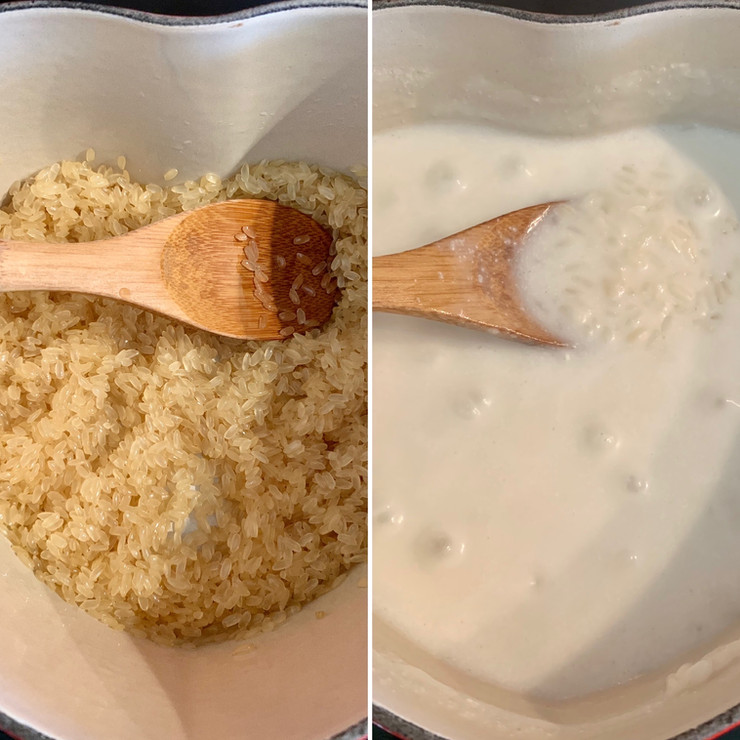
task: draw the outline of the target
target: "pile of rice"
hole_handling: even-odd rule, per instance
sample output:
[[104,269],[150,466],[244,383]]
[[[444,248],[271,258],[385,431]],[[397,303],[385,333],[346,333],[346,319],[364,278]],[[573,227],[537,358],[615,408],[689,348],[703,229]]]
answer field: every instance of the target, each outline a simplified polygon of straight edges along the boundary
[[721,256],[723,252],[736,253],[736,244],[720,249],[740,228],[729,203],[714,184],[698,173],[688,179],[678,170],[626,165],[602,189],[557,206],[530,237],[520,259],[526,294],[539,297],[532,302],[533,311],[545,326],[552,327],[558,335],[601,342],[651,343],[679,324],[693,323],[707,328],[722,316],[724,303],[735,290],[737,267]]
[[11,188],[0,214],[0,238],[74,243],[121,234],[180,211],[229,198],[270,198],[297,208],[334,231],[336,255],[330,267],[342,294],[328,324],[283,342],[242,342],[216,337],[122,303],[82,295],[35,293],[0,294],[0,528],[24,562],[62,597],[112,627],[123,628],[164,643],[216,640],[270,628],[337,583],[352,565],[366,559],[366,475],[367,467],[366,394],[367,192],[349,176],[303,163],[276,161],[247,166],[227,181],[213,174],[167,188],[132,183],[122,157],[117,167],[93,166],[94,152],[84,162],[58,162]]

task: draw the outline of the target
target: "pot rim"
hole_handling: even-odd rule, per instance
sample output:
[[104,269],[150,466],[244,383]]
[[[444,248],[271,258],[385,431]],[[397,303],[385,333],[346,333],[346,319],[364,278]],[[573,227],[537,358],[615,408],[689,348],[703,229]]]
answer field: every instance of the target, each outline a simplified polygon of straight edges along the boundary
[[417,6],[460,8],[482,11],[523,21],[554,25],[568,25],[605,22],[619,20],[656,13],[697,9],[740,10],[740,2],[736,0],[658,0],[644,4],[600,13],[588,14],[562,15],[510,8],[479,0],[384,0],[373,6],[373,12],[380,12],[396,8]]
[[[0,711],[0,731],[10,733],[10,737],[20,740],[54,740],[53,738],[36,730],[29,726],[17,721]],[[355,724],[326,740],[361,740],[368,737],[368,719],[364,718]]]
[[94,3],[59,0],[23,0],[10,4],[0,3],[0,18],[5,14],[41,9],[60,10],[72,12],[91,12],[129,19],[148,24],[171,27],[183,27],[206,26],[240,21],[259,16],[300,9],[327,8],[346,8],[351,7],[367,9],[368,5],[364,0],[277,0],[230,13],[208,16],[192,16],[168,15],[112,6],[105,6]]
[[[372,710],[373,724],[395,735],[401,740],[452,740],[444,736],[438,735],[425,729],[379,705],[374,704]],[[718,740],[720,736],[736,728],[740,728],[740,703],[705,722],[670,739],[671,740]],[[28,740],[38,740],[32,738]]]

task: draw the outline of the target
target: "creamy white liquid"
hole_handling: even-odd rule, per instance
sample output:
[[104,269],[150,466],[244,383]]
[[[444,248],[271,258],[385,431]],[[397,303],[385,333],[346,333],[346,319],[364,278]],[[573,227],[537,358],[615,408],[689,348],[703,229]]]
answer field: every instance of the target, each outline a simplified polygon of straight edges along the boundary
[[[541,139],[458,125],[431,125],[381,134],[374,143],[374,244],[377,255],[412,248],[514,209],[550,200],[573,199],[610,187],[626,165],[644,172],[670,168],[676,185],[711,187],[714,207],[689,213],[678,192],[679,211],[698,224],[697,240],[709,248],[700,263],[705,276],[727,281],[720,308],[705,312],[664,309],[674,315],[670,326],[636,342],[624,333],[568,351],[527,347],[476,332],[411,318],[374,314],[374,607],[378,618],[425,652],[474,680],[551,700],[589,694],[674,662],[740,620],[740,303],[731,290],[740,291],[732,270],[740,251],[735,210],[740,204],[740,135],[697,127],[636,130],[588,140]],[[568,280],[554,277],[549,295],[531,295],[543,279],[535,258],[521,267],[530,301],[542,300],[546,319]],[[559,326],[584,340],[598,338],[572,317],[558,318]]]

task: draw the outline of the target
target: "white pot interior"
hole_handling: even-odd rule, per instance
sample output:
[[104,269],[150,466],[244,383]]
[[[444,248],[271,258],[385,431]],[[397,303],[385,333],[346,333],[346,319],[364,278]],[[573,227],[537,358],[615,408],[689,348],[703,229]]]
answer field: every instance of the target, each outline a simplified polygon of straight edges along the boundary
[[[69,9],[27,9],[0,13],[0,59],[6,72],[0,82],[0,131],[0,192],[13,182],[60,158],[74,158],[94,146],[99,161],[111,161],[125,153],[132,176],[142,182],[160,182],[165,171],[175,166],[183,179],[213,171],[225,177],[244,162],[268,158],[297,158],[342,169],[366,163],[366,11],[358,6],[291,9],[219,24],[169,26],[89,11]],[[60,740],[134,738],[326,738],[353,725],[366,715],[367,590],[358,586],[365,570],[357,566],[344,583],[274,632],[255,637],[256,651],[239,656],[234,643],[191,650],[165,648],[112,630],[64,602],[33,576],[0,540],[0,639],[3,655],[0,676],[0,712]],[[326,619],[316,620],[315,609],[327,611]]]
[[[462,7],[416,6],[382,9],[374,14],[374,131],[430,121],[460,121],[493,125],[518,132],[573,135],[593,134],[657,122],[695,122],[737,129],[740,125],[736,105],[740,84],[736,39],[740,24],[740,13],[732,8],[667,9],[620,19],[593,22],[543,23]],[[556,702],[539,701],[474,681],[411,644],[376,617],[374,624],[374,701],[382,707],[436,734],[457,738],[557,738],[661,740],[695,727],[738,703],[740,626],[666,668],[627,685],[583,698]]]

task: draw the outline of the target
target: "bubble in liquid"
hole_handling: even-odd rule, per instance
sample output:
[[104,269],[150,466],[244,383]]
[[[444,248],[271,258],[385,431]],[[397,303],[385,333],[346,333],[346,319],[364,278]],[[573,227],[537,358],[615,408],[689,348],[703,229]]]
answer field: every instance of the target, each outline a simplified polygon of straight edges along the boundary
[[460,418],[465,420],[479,418],[485,411],[491,407],[492,403],[491,399],[484,394],[479,392],[474,391],[467,393],[463,393],[457,396],[453,399],[452,406],[454,413]]
[[647,480],[637,475],[630,475],[626,477],[625,485],[627,490],[632,493],[646,493],[650,485]]
[[375,525],[379,527],[396,526],[403,524],[404,520],[404,515],[394,509],[390,506],[386,506],[375,513],[374,520]]
[[439,195],[444,195],[456,190],[465,190],[467,186],[463,183],[458,174],[449,162],[443,161],[438,161],[430,166],[424,177],[424,185],[426,189],[430,194]]
[[524,159],[515,156],[511,156],[503,159],[499,167],[500,175],[504,178],[509,179],[513,179],[521,177],[531,177],[533,173],[532,168],[528,166]]
[[531,575],[528,584],[531,589],[537,591],[541,590],[544,584],[544,579],[542,575],[536,573]]
[[456,540],[453,536],[441,530],[423,532],[418,538],[415,547],[418,558],[421,564],[428,567],[436,567],[453,563],[464,554],[465,544]]
[[583,441],[587,449],[591,452],[599,454],[605,454],[618,449],[620,442],[619,437],[612,431],[600,425],[593,424],[588,426],[584,429],[583,436]]
[[722,213],[722,205],[716,188],[710,182],[697,180],[686,185],[680,192],[677,197],[677,204],[681,210],[708,218],[716,218]]

